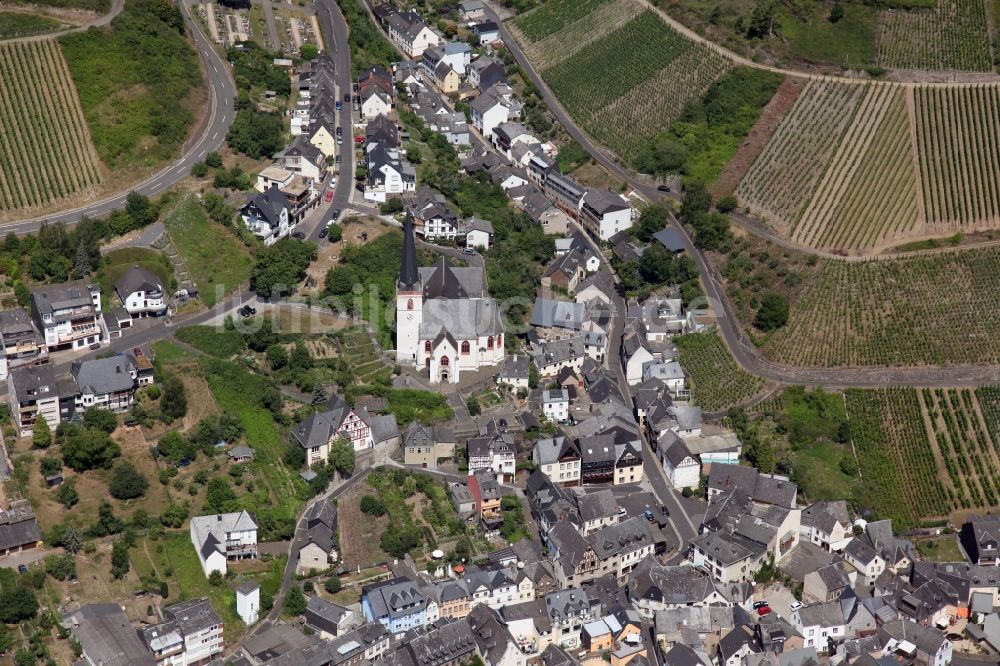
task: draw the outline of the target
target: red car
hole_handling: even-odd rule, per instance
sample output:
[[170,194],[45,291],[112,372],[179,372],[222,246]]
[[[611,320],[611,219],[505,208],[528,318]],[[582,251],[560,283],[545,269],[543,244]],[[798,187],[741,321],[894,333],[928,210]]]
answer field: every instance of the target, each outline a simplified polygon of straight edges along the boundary
[[756,611],[759,616],[764,616],[772,612],[772,609],[768,606],[762,606],[758,608],[757,607]]
[[334,194],[333,190],[328,190],[326,193],[325,197],[325,201],[328,203],[332,202],[332,201]]

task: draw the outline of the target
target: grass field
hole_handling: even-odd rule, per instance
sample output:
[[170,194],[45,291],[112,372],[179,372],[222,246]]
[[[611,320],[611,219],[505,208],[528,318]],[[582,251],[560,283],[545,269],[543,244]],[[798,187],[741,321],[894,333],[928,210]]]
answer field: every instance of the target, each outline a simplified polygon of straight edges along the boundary
[[177,339],[205,353],[218,358],[227,359],[246,350],[243,335],[237,330],[221,330],[215,326],[199,325],[181,328],[175,334]]
[[599,141],[628,161],[663,128],[679,118],[688,103],[701,97],[711,84],[730,67],[730,62],[713,50],[694,44],[669,27],[655,12],[645,10],[633,0],[617,0],[598,2],[591,0],[563,0],[544,4],[519,18],[515,23],[518,39],[560,101],[581,125]]
[[199,292],[200,298],[208,307],[212,307],[221,296],[248,281],[254,262],[245,246],[225,227],[209,219],[203,207],[192,195],[176,204],[162,219],[174,245],[181,256]]
[[0,39],[31,36],[55,31],[66,25],[54,19],[45,16],[16,12],[0,11]]
[[90,30],[65,36],[60,38],[97,151],[103,161],[113,170],[137,166],[150,167],[178,153],[194,120],[194,107],[201,103],[190,95],[202,86],[202,75],[195,52],[186,39],[179,8],[162,0],[134,0],[126,3],[123,12],[112,21],[110,29]]
[[159,277],[165,289],[171,292],[175,289],[176,282],[173,275],[173,266],[169,259],[162,253],[144,248],[125,248],[112,251],[103,255],[101,265],[97,273],[96,279],[102,290],[102,298],[106,307],[115,294],[115,283],[132,267],[137,265],[150,271]]
[[989,23],[984,0],[936,0],[932,8],[903,11],[890,9],[878,11],[877,20],[877,64],[882,67],[904,69],[993,71],[993,62]]
[[694,403],[710,411],[717,411],[737,404],[759,393],[764,388],[764,381],[760,378],[749,374],[737,365],[717,332],[711,332],[683,335],[674,339],[680,353],[680,362],[689,378]]
[[0,219],[4,212],[21,212],[46,206],[93,192],[103,179],[102,170],[89,133],[66,62],[55,41],[41,40],[32,42],[0,44]]
[[257,515],[264,539],[293,528],[295,516],[302,504],[301,494],[306,484],[298,477],[298,470],[289,469],[282,461],[284,443],[272,414],[261,406],[260,398],[272,385],[271,381],[236,364],[204,356],[199,363],[220,408],[224,411],[236,414],[244,426],[247,444],[254,449],[254,459],[250,465],[256,483],[254,492],[243,495],[239,498],[240,506]]

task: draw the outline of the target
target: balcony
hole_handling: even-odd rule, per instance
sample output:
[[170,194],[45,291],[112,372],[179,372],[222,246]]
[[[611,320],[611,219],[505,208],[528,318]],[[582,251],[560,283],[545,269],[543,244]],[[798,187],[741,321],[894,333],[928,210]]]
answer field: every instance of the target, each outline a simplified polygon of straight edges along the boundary
[[94,324],[80,326],[73,326],[70,332],[58,335],[57,339],[60,344],[70,342],[91,336],[100,334],[100,328]]

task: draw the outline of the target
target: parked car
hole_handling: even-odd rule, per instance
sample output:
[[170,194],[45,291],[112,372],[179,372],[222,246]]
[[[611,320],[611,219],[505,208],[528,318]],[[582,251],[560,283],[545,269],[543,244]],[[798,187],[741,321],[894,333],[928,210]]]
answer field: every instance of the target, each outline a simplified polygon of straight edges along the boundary
[[332,202],[334,194],[333,190],[328,190],[326,193],[325,197],[325,201],[328,203]]
[[794,612],[802,608],[805,605],[801,602],[797,601],[790,603],[790,609],[793,613]]
[[338,154],[335,159],[335,163],[339,165],[340,164],[342,163],[342,156],[339,154]]
[[349,93],[345,93],[343,97],[343,101],[349,103],[351,100],[351,96]]
[[760,609],[760,608],[769,606],[769,604],[766,600],[762,600],[760,601],[754,602],[752,606],[754,610]]
[[772,609],[768,606],[763,606],[756,610],[757,614],[762,617],[767,615],[771,613]]
[[22,564],[18,565],[18,572],[22,574],[27,573],[28,569],[26,565]]
[[671,188],[667,185],[659,185],[658,187],[657,185],[657,190],[661,192],[671,192]]
[[343,128],[339,126],[337,127],[336,128],[336,135],[339,137],[343,135]]
[[330,220],[331,222],[335,222],[339,217],[342,211],[339,209],[335,209],[331,212],[331,216]]
[[645,511],[644,509],[643,515],[647,520],[647,521],[651,522],[654,520],[654,516],[652,511],[650,509],[646,509]]
[[326,237],[329,233],[329,227],[323,227],[320,231],[318,235],[319,238],[322,239]]
[[475,249],[470,247],[467,247],[462,249],[462,254],[467,255],[476,255],[477,253]]
[[301,231],[295,231],[290,235],[294,238],[301,240],[305,239],[305,234]]
[[342,109],[342,102],[339,100],[337,100],[335,104],[335,109],[339,111],[340,110]]
[[90,344],[88,349],[93,350],[99,350],[101,347],[100,343],[94,343]]

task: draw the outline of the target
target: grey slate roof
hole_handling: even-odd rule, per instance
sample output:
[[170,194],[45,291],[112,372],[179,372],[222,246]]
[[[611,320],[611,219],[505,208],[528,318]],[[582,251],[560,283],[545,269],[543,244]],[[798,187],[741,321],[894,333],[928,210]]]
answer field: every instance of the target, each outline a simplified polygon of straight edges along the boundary
[[62,623],[71,630],[89,659],[104,666],[152,666],[156,663],[153,654],[148,651],[119,605],[115,603],[85,604],[77,610],[64,615]]
[[173,620],[184,635],[195,634],[213,626],[222,624],[222,620],[206,598],[189,599],[164,608],[165,615]]
[[87,392],[99,395],[127,391],[133,388],[134,382],[131,373],[134,369],[134,364],[128,355],[117,355],[101,359],[92,359],[73,362],[71,371],[80,392]]
[[123,274],[116,284],[116,290],[118,294],[124,297],[130,294],[140,291],[146,292],[163,290],[159,277],[150,271],[138,265],[134,265]]

